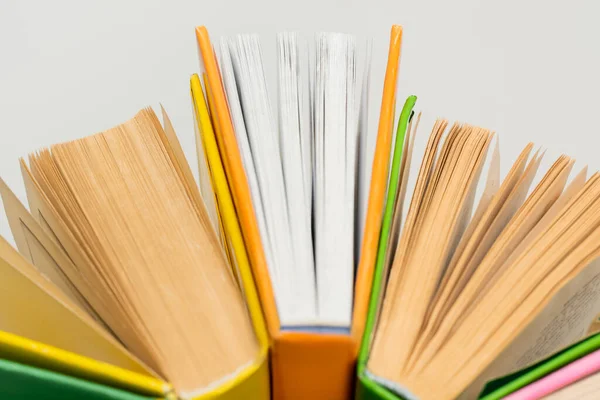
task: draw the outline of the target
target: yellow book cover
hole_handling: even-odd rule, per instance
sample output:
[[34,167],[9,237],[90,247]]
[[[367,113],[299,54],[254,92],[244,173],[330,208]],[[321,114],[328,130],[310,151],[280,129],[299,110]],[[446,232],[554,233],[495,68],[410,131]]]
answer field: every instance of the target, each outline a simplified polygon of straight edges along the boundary
[[230,383],[229,388],[223,388],[220,392],[223,399],[240,399],[244,398],[263,399],[270,399],[270,389],[268,365],[268,337],[261,309],[244,242],[224,171],[206,101],[198,75],[193,75],[191,79],[191,94],[193,101],[195,122],[198,126],[199,137],[195,140],[201,140],[209,166],[220,214],[225,228],[226,236],[233,249],[233,256],[237,265],[248,307],[254,321],[255,329],[261,348],[259,360],[244,373]]
[[[134,356],[110,334],[105,323],[95,312],[63,271],[75,270],[82,253],[73,252],[73,243],[65,239],[65,232],[55,231],[61,227],[56,210],[50,205],[26,166],[22,164],[31,213],[21,203],[4,182],[0,180],[0,194],[19,253],[3,237],[0,241],[0,268],[3,278],[1,294],[0,349],[0,375],[6,377],[26,377],[31,384],[31,395],[44,381],[66,393],[76,393],[96,399],[146,399],[157,398],[172,399],[179,396],[183,399],[240,399],[245,398],[270,399],[270,388],[268,354],[268,338],[253,278],[248,265],[246,252],[228,190],[217,170],[220,159],[208,139],[203,135],[209,157],[219,209],[219,221],[224,246],[230,246],[232,252],[228,256],[247,306],[259,347],[255,360],[243,366],[233,376],[227,376],[198,393],[176,393],[175,388],[150,367]],[[184,163],[183,153],[167,115],[163,110],[164,134],[172,149],[172,156],[180,168],[179,173],[191,179],[191,172],[180,166]],[[209,132],[210,122],[205,104],[198,108],[198,119],[204,132]]]

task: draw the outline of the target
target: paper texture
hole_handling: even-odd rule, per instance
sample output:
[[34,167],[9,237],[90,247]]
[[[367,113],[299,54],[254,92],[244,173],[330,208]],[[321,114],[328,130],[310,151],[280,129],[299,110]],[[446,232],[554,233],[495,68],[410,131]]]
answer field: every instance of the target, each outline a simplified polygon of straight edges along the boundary
[[115,340],[108,338],[86,321],[79,318],[66,303],[52,297],[48,292],[28,278],[26,268],[18,265],[27,262],[1,238],[0,240],[0,274],[3,284],[0,296],[0,357],[35,365],[106,384],[144,393],[163,394],[169,390],[169,385],[159,379],[152,377],[152,373],[139,362],[125,352]]
[[473,383],[459,398],[464,399],[470,399],[476,397],[487,381],[527,367],[541,360],[559,350],[582,339],[587,332],[590,322],[600,307],[600,260],[595,260],[578,275],[560,290],[544,309],[477,379]]

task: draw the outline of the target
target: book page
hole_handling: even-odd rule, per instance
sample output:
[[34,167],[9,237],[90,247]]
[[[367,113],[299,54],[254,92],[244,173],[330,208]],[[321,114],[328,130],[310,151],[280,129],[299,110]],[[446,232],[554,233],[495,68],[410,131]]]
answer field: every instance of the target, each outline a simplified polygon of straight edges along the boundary
[[586,378],[569,385],[564,388],[545,397],[545,400],[593,400],[598,398],[598,394],[600,391],[600,372],[595,374],[591,375]]
[[600,313],[594,317],[594,318],[590,324],[587,331],[586,336],[590,336],[600,332]]
[[233,278],[228,264],[182,151],[168,123],[165,131],[151,109],[144,109],[132,119],[110,130],[43,150],[30,157],[31,174],[23,164],[25,185],[36,204],[31,207],[37,216],[41,213],[66,253],[66,261],[58,266],[128,349],[162,376],[172,381],[180,393],[206,390],[212,384],[235,373],[254,359],[257,350],[253,328],[244,300]]
[[559,350],[581,340],[587,333],[590,323],[600,308],[600,259],[596,259],[561,290],[555,296],[546,307],[471,385],[461,396],[460,399],[468,399],[475,398],[481,391],[486,382],[496,378],[519,370],[534,364],[547,357]]
[[105,332],[90,318],[79,310],[76,305],[55,286],[47,280],[0,236],[0,272],[4,286],[0,293],[0,330],[40,342],[112,365],[150,376],[157,376],[153,371],[128,352],[120,343]]
[[[43,276],[55,285],[75,304],[99,322],[103,323],[62,269],[60,263],[56,261],[46,247],[55,245],[58,241],[55,237],[51,239],[29,213],[6,184],[0,178],[0,195],[15,242],[19,251],[39,272]],[[64,262],[68,262],[65,258],[67,254],[60,251],[61,247],[53,246],[54,254]]]

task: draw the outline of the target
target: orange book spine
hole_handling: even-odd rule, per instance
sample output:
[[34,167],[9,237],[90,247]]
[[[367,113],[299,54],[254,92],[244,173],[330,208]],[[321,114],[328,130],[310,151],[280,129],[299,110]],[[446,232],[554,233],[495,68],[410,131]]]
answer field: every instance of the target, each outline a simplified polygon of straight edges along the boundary
[[392,139],[393,121],[395,109],[396,88],[402,38],[402,26],[393,25],[391,32],[388,62],[385,77],[382,100],[376,144],[372,167],[371,182],[363,239],[355,286],[352,335],[356,344],[360,343],[364,331],[372,284],[380,230],[383,214],[384,199],[386,188]]
[[355,345],[349,335],[320,334],[311,333],[285,332],[274,340],[271,357],[273,390],[273,399],[278,400],[340,400],[352,398],[355,372]]
[[220,149],[223,154],[224,165],[237,213],[239,219],[251,266],[270,337],[274,337],[279,331],[279,320],[265,256],[252,203],[250,192],[236,138],[215,55],[206,28],[203,26],[196,28],[197,40],[214,100],[214,112],[219,125],[217,140]]

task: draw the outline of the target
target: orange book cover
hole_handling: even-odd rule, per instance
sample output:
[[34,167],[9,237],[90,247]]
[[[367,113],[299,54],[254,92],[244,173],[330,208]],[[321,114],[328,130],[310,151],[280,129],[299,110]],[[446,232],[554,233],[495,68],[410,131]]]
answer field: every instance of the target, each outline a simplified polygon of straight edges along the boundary
[[381,112],[375,152],[364,236],[355,287],[353,319],[351,331],[347,333],[317,332],[300,332],[281,329],[271,283],[250,193],[225,94],[219,68],[207,29],[203,26],[195,29],[200,52],[208,80],[214,107],[210,109],[219,126],[217,140],[224,162],[225,170],[237,212],[271,342],[272,398],[279,400],[301,399],[330,400],[351,398],[354,389],[355,363],[364,328],[383,209],[383,201],[386,188],[391,145],[396,86],[402,34],[402,27],[392,26],[388,63],[385,78]]

